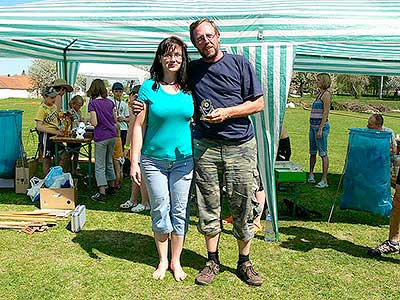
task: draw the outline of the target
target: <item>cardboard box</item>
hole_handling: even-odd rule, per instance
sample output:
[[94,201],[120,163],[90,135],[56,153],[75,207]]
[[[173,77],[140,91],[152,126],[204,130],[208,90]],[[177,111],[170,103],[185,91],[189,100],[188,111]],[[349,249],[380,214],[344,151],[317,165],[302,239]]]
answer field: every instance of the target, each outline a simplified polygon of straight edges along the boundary
[[71,210],[75,209],[75,203],[77,192],[77,181],[78,180],[74,179],[74,187],[68,188],[40,188],[40,209],[60,209]]
[[24,159],[19,159],[16,161],[15,178],[15,192],[19,194],[26,194],[26,190],[29,188],[30,182],[30,178],[31,178],[37,174],[37,171],[38,163],[36,159],[30,159],[22,158]]

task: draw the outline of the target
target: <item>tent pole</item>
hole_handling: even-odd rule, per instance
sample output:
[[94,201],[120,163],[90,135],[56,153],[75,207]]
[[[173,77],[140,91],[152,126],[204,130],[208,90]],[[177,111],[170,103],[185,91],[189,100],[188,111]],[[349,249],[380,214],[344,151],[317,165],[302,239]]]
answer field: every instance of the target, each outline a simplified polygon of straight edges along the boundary
[[384,80],[382,79],[384,79],[382,75],[381,77],[380,88],[379,99],[382,99],[383,95],[383,86]]
[[[67,82],[67,83],[71,82],[68,80],[68,76],[67,63],[67,59],[66,55],[68,50],[77,40],[78,39],[74,39],[68,46],[63,49],[63,69],[64,67],[63,74],[64,78]],[[63,110],[67,107],[67,103],[69,99],[67,99],[67,98],[68,93],[65,98],[63,100],[62,106]]]
[[330,213],[328,218],[327,223],[330,223],[333,213],[337,201],[337,197],[339,193],[339,192],[342,182],[344,174],[346,169],[348,157],[349,145],[348,143],[346,154],[345,163],[343,167],[343,168],[338,185],[336,192],[334,196],[333,202],[331,208]]

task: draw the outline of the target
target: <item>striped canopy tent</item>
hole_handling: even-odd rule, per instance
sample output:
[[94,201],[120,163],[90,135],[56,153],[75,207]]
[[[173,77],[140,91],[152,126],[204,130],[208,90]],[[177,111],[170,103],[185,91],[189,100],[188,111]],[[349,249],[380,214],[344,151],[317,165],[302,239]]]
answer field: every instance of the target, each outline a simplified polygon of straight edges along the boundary
[[258,144],[260,169],[276,231],[276,238],[279,239],[275,186],[273,168],[292,70],[301,71],[321,71],[345,73],[387,75],[391,74],[398,75],[400,68],[400,2],[380,0],[322,0],[318,1],[300,0],[262,0],[256,1],[186,0],[120,1],[88,0],[50,1],[18,0],[16,5],[0,6],[0,56],[21,56],[48,59],[57,61],[60,76],[67,79],[70,84],[74,83],[79,62],[119,63],[141,65],[151,63],[158,43],[167,36],[175,35],[186,41],[193,56],[198,57],[195,50],[190,44],[188,25],[198,18],[205,17],[215,20],[221,31],[221,45],[226,51],[245,55],[253,63],[264,90],[265,107],[263,112],[253,116]]

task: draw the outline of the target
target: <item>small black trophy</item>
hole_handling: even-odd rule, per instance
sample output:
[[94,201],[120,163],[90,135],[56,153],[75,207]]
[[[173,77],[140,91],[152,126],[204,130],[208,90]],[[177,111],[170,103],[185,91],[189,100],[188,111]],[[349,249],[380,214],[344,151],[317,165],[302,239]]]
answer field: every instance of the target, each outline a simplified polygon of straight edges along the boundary
[[200,109],[201,113],[200,120],[204,120],[205,116],[211,113],[214,109],[214,108],[210,99],[205,99],[201,102]]

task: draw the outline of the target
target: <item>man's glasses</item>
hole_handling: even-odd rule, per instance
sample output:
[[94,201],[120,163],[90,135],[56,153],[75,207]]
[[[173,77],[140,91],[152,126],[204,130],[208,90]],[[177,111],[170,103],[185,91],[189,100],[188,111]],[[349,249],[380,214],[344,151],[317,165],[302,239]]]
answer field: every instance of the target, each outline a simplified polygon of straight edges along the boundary
[[206,40],[210,41],[214,38],[216,34],[206,34],[202,36],[201,36],[196,39],[196,41],[198,44],[202,44],[206,42]]
[[176,53],[172,53],[174,54],[166,53],[168,54],[164,54],[162,57],[167,60],[172,60],[174,58],[177,60],[182,60],[182,54]]

